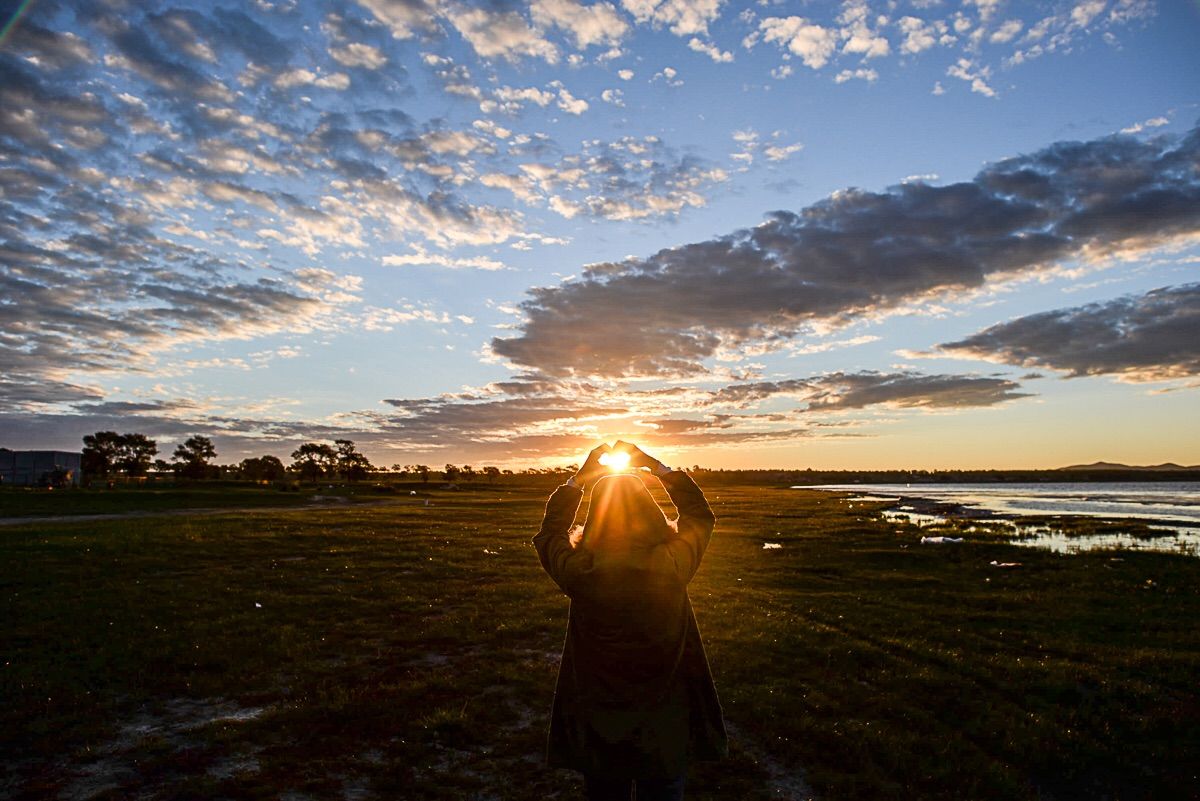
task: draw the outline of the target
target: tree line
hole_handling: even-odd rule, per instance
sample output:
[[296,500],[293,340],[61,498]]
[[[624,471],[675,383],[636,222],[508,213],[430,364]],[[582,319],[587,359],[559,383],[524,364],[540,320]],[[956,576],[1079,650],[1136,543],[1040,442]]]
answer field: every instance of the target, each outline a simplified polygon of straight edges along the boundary
[[[119,433],[112,431],[100,431],[83,437],[82,467],[85,477],[94,480],[109,480],[115,477],[138,479],[147,476],[152,468],[159,473],[171,473],[179,478],[198,479],[233,477],[254,481],[279,481],[291,477],[307,481],[335,479],[355,482],[381,472],[405,479],[418,479],[427,484],[433,477],[450,482],[469,481],[482,477],[491,482],[502,476],[514,475],[514,471],[497,467],[447,464],[439,471],[425,464],[393,464],[390,470],[375,467],[350,439],[337,439],[332,444],[312,442],[301,444],[292,454],[289,466],[273,454],[247,458],[234,465],[216,465],[217,451],[211,438],[201,435],[191,436],[175,448],[169,461],[156,457],[159,453],[156,441],[140,433]],[[520,471],[530,475],[573,473],[576,467],[572,465],[564,468],[534,469]]]
[[219,465],[215,463],[218,454],[212,439],[203,435],[191,436],[175,448],[170,461],[155,457],[159,453],[156,441],[140,433],[119,433],[112,431],[100,431],[83,437],[82,470],[87,478],[105,480],[120,476],[137,479],[147,476],[152,468],[160,473],[169,472],[180,478],[195,479],[211,479],[229,475],[255,481],[277,481],[292,476],[311,481],[336,478],[354,482],[366,477],[376,469],[351,440],[335,440],[334,445],[306,442],[291,454],[292,463],[287,466],[275,455],[246,458],[234,465]]

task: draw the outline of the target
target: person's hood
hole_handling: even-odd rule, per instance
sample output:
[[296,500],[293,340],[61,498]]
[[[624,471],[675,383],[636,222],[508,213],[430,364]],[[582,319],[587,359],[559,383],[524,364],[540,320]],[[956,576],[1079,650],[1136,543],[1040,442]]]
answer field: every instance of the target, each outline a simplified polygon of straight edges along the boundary
[[597,482],[593,489],[587,518],[584,525],[581,546],[598,555],[605,554],[616,555],[648,549],[667,541],[671,528],[665,516],[649,491],[636,475],[623,474],[604,477]]

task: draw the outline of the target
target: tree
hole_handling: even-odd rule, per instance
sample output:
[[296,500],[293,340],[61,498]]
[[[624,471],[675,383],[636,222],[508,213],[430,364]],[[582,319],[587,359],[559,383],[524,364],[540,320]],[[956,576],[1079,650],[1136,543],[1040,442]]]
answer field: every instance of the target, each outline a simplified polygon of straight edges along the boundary
[[114,467],[130,476],[145,476],[152,463],[153,458],[158,452],[156,441],[148,438],[146,435],[138,433],[127,433],[119,437],[119,447]]
[[494,483],[496,477],[500,475],[500,469],[494,466],[486,466],[482,468],[482,472],[488,477],[489,483]]
[[474,468],[468,464],[463,466],[461,470],[464,481],[469,481],[473,479],[475,474]]
[[123,472],[130,476],[144,476],[152,463],[152,459],[158,452],[156,442],[139,433],[129,433],[121,434],[111,431],[101,431],[83,437],[82,466],[84,472],[90,476],[104,478],[113,472]]
[[431,471],[428,465],[421,464],[412,465],[412,472],[420,476],[423,483],[428,483]]
[[173,454],[173,460],[179,464],[181,474],[188,478],[204,478],[209,472],[209,461],[217,456],[217,452],[210,438],[202,435],[194,435],[176,448]]
[[275,481],[283,478],[286,472],[285,468],[281,460],[271,454],[260,457],[245,458],[239,465],[239,471],[242,476],[253,481]]
[[445,480],[448,482],[454,482],[457,478],[460,471],[458,467],[452,464],[446,464],[444,470]]
[[106,478],[113,469],[120,450],[122,436],[113,431],[100,431],[93,434],[83,436],[84,445],[81,464],[85,475]]
[[302,479],[310,481],[316,481],[335,469],[337,464],[337,453],[330,445],[317,443],[305,443],[292,453],[293,462],[291,469],[300,473]]
[[339,471],[348,481],[353,482],[365,477],[369,471],[374,469],[368,459],[355,448],[353,441],[342,439],[334,440],[337,447],[336,458]]

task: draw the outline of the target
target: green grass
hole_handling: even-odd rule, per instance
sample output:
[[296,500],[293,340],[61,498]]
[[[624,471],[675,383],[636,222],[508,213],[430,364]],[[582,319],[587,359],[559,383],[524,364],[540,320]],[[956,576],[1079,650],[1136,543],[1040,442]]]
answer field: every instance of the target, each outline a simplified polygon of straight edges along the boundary
[[113,489],[59,489],[0,487],[0,517],[55,516],[175,511],[189,509],[209,509],[295,507],[314,503],[314,496],[344,498],[348,501],[371,501],[388,497],[389,493],[379,491],[371,485],[336,486],[332,487],[307,485],[297,491],[286,491],[267,485],[199,483],[190,485],[119,486]]
[[[276,798],[288,791],[320,799],[360,790],[375,798],[577,798],[578,778],[538,764],[568,608],[528,545],[544,504],[544,490],[499,487],[432,495],[433,504],[265,511],[253,516],[179,517],[30,525],[0,529],[0,763],[0,797]],[[1169,798],[1193,795],[1200,756],[1200,626],[1200,559],[1136,552],[1054,556],[981,536],[956,546],[920,546],[917,528],[887,524],[825,492],[722,486],[710,492],[719,527],[691,593],[727,716],[737,734],[729,760],[693,770],[689,799],[779,799],[772,775],[804,769],[818,796],[828,799],[933,798]],[[991,561],[1021,561],[1021,569],[996,569]]]

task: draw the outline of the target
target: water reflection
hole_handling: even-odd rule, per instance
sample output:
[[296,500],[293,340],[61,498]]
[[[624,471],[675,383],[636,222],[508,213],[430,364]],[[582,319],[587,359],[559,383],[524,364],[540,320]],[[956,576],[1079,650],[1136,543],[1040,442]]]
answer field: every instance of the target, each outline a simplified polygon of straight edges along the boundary
[[1150,536],[1137,536],[1128,533],[1070,534],[1062,528],[1042,522],[1030,522],[997,518],[967,520],[926,512],[919,512],[909,505],[901,505],[878,512],[883,519],[897,525],[914,525],[921,529],[945,527],[957,534],[1002,537],[1019,546],[1049,549],[1053,552],[1071,554],[1094,550],[1123,549],[1173,553],[1200,557],[1200,529],[1152,526],[1147,532]]
[[1026,484],[920,484],[913,485],[881,484],[822,485],[796,488],[851,492],[862,498],[901,499],[920,498],[1006,515],[1077,515],[1108,518],[1126,518],[1176,522],[1200,527],[1200,482],[1148,482],[1069,482]]

